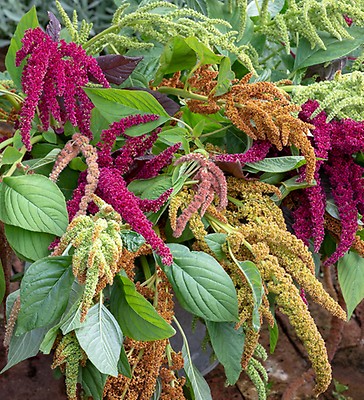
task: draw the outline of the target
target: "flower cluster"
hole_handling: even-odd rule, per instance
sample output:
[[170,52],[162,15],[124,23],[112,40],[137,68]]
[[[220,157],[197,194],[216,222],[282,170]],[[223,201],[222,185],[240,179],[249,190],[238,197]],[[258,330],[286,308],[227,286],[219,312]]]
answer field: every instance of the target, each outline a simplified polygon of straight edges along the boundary
[[72,220],[54,252],[52,256],[61,255],[70,243],[75,249],[72,260],[73,273],[80,283],[85,284],[85,290],[82,298],[81,319],[81,323],[85,320],[88,310],[92,304],[93,299],[97,293],[97,288],[101,289],[106,283],[112,284],[114,276],[118,270],[118,262],[121,255],[123,245],[119,234],[121,218],[119,214],[114,211],[112,207],[93,194],[93,200],[99,206],[100,211],[93,217],[81,215]]
[[[299,149],[306,160],[305,179],[309,182],[313,181],[316,162],[314,150],[308,137],[312,125],[294,116],[301,108],[291,102],[288,95],[275,84],[268,82],[248,82],[253,74],[247,74],[239,82],[233,81],[230,91],[215,97],[215,90],[218,82],[216,78],[219,73],[210,70],[207,64],[195,70],[194,75],[189,78],[188,83],[194,94],[199,94],[199,99],[188,100],[187,104],[194,113],[211,114],[223,110],[225,115],[234,125],[253,139],[264,142],[268,141],[279,150],[292,145]],[[232,160],[237,162],[243,155],[234,155],[230,157],[223,155],[220,161]],[[263,156],[268,145],[264,144],[253,159],[257,160]],[[175,86],[179,84],[174,80],[170,83]],[[168,81],[163,82],[167,85]]]
[[216,194],[219,199],[217,209],[222,210],[226,208],[227,204],[227,189],[225,177],[222,171],[211,161],[201,154],[195,153],[191,153],[181,157],[175,162],[175,166],[184,162],[193,161],[198,164],[198,170],[192,179],[198,181],[194,197],[188,205],[184,204],[184,208],[182,213],[177,219],[176,216],[179,206],[183,205],[179,203],[177,207],[175,207],[171,203],[170,212],[170,218],[174,236],[177,237],[181,236],[187,224],[196,213],[200,210],[200,216],[203,217],[206,211],[214,200]]
[[[264,2],[262,8],[261,17],[262,21],[259,28],[261,32],[284,42],[288,53],[290,49],[290,32],[295,32],[309,41],[312,49],[316,46],[326,50],[325,44],[317,31],[325,31],[339,40],[352,38],[349,32],[345,28],[354,20],[357,25],[363,26],[364,22],[364,13],[361,7],[362,3],[361,0],[353,0],[350,2],[343,0],[328,0],[324,2],[317,0],[291,0],[287,8],[284,13],[277,13],[272,20],[268,8],[268,2]],[[293,40],[297,40],[294,36]]]
[[274,186],[258,182],[234,178],[228,178],[227,183],[229,198],[229,203],[226,213],[228,224],[219,223],[207,214],[207,220],[213,224],[221,232],[227,232],[227,245],[226,260],[220,261],[226,270],[230,273],[238,291],[240,322],[244,324],[246,332],[245,345],[243,357],[243,365],[248,366],[259,339],[259,332],[252,327],[253,303],[251,291],[239,266],[239,261],[250,260],[254,261],[261,275],[265,290],[259,310],[260,317],[265,317],[268,322],[272,320],[269,310],[269,304],[265,297],[268,292],[275,294],[275,300],[281,311],[286,314],[306,348],[316,374],[317,385],[315,389],[316,395],[325,391],[331,379],[330,367],[324,342],[310,314],[306,303],[302,297],[296,283],[309,294],[314,301],[339,318],[345,320],[346,314],[333,298],[324,290],[322,284],[315,278],[315,268],[311,253],[301,240],[287,231],[282,212],[276,204],[265,194],[277,190]]
[[[139,124],[154,121],[159,117],[153,115],[133,115],[112,124],[109,129],[102,131],[98,154],[99,176],[97,187],[95,193],[112,206],[133,229],[144,237],[149,245],[159,254],[166,265],[172,265],[172,256],[169,249],[153,229],[153,225],[144,214],[143,212],[158,211],[171,195],[172,189],[169,189],[156,199],[140,199],[128,189],[127,183],[136,178],[148,179],[156,176],[160,170],[171,162],[173,155],[179,147],[179,143],[166,149],[156,156],[151,155],[141,168],[137,160],[151,149],[158,136],[159,130],[154,131],[149,135],[145,134],[137,137],[128,137],[125,133],[126,129]],[[74,191],[73,198],[67,203],[70,219],[78,212],[81,200],[85,196],[86,184],[86,176],[84,172],[80,175],[78,188]],[[116,138],[120,136],[125,139],[124,145],[114,153],[112,153]]]
[[89,82],[89,76],[92,76],[105,87],[110,87],[97,63],[96,59],[86,54],[82,47],[72,42],[67,44],[64,40],[57,42],[39,28],[27,30],[22,40],[23,46],[16,54],[16,65],[20,66],[21,62],[26,59],[26,63],[22,76],[22,85],[26,97],[20,113],[20,130],[23,142],[27,150],[31,150],[30,136],[31,126],[37,106],[39,110],[39,115],[44,131],[49,128],[51,115],[62,126],[68,119],[74,126],[78,126],[81,133],[90,138],[92,134],[90,130],[90,115],[93,105],[82,88]]
[[69,400],[77,400],[77,385],[79,369],[80,365],[85,366],[87,358],[85,353],[80,346],[74,332],[70,332],[63,337],[57,346],[54,355],[53,363],[51,367],[53,369],[60,367],[62,372],[64,373],[66,377],[65,381],[66,385],[67,395]]
[[[354,157],[357,152],[364,150],[364,123],[355,121],[351,119],[334,120],[327,122],[326,113],[322,111],[314,117],[315,112],[319,107],[318,101],[308,101],[303,105],[300,117],[305,121],[312,123],[315,127],[313,141],[316,154],[320,159],[317,163],[315,174],[316,186],[306,189],[300,198],[301,204],[294,212],[295,219],[294,228],[297,236],[307,243],[310,237],[314,237],[315,251],[319,250],[324,237],[324,223],[325,209],[328,201],[334,201],[342,227],[339,243],[335,252],[325,261],[326,265],[333,264],[348,251],[354,243],[358,225],[358,213],[362,214],[364,210],[364,187],[362,177],[364,171],[362,167],[356,163]],[[329,182],[331,191],[327,191]]]

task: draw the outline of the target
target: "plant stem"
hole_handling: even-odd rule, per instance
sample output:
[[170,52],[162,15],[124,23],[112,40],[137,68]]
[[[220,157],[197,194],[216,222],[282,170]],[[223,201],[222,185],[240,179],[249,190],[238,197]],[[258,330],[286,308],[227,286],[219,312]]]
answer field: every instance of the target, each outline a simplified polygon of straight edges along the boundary
[[208,101],[208,97],[203,95],[196,94],[184,89],[174,88],[166,86],[162,86],[158,88],[159,92],[173,95],[185,98],[188,98],[207,102]]
[[85,50],[95,43],[98,40],[102,37],[110,33],[115,33],[119,31],[120,29],[119,25],[111,25],[111,26],[96,35],[92,38],[87,41],[83,46],[84,51]]
[[145,278],[145,280],[149,280],[150,279],[152,275],[150,269],[147,259],[145,255],[142,255],[140,258],[141,263],[143,271]]
[[230,128],[231,126],[232,125],[228,125],[214,131],[207,133],[201,135],[200,138],[205,138],[213,135],[217,133],[221,132]]
[[8,100],[15,109],[18,110],[21,108],[21,103],[23,102],[23,98],[15,93],[12,92],[5,89],[1,89],[0,87],[0,93],[3,93],[4,95],[3,97]]
[[[11,176],[15,171],[18,166],[19,162],[20,164],[22,160],[27,151],[26,150],[25,146],[22,146],[21,150],[20,151],[21,155],[17,161],[13,163],[9,170],[3,175],[3,178]],[[31,139],[30,143],[33,145],[41,140],[42,140],[42,136],[40,135]],[[1,144],[3,144],[8,141],[5,141]],[[12,139],[14,138],[9,138]]]

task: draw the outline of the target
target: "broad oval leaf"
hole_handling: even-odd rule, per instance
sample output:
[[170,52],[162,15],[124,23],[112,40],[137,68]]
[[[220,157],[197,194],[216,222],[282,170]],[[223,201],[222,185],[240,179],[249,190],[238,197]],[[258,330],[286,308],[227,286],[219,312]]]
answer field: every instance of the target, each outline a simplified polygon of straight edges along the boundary
[[338,277],[340,286],[347,308],[347,314],[349,320],[357,305],[363,300],[364,296],[364,259],[355,252],[350,250],[346,255],[339,260],[338,265]]
[[265,172],[278,173],[287,172],[300,167],[306,163],[306,162],[303,156],[286,156],[282,157],[278,157],[266,158],[263,160],[253,163],[246,163],[243,169],[248,169],[248,170],[252,169],[251,173],[252,172],[256,172],[260,171]]
[[80,328],[76,329],[75,333],[80,345],[87,355],[89,359],[101,373],[117,377],[118,375],[118,364],[123,338],[121,330],[117,322],[111,313],[105,306],[98,303],[91,308],[88,313],[85,321]]
[[90,360],[87,360],[86,367],[80,368],[79,381],[87,397],[91,397],[94,400],[103,400],[103,394],[104,388],[108,375],[102,373],[94,366]]
[[188,348],[184,342],[182,349],[182,354],[184,361],[184,370],[188,378],[190,385],[192,389],[195,400],[212,400],[211,392],[209,387],[206,381],[200,372],[192,362],[192,359]]
[[142,295],[137,292],[133,283],[126,277],[119,275],[115,277],[110,302],[111,311],[115,317],[125,335],[135,340],[144,341],[148,341],[159,340],[171,337],[175,334],[174,328],[160,316],[155,309]]
[[130,252],[136,252],[145,242],[145,238],[141,235],[134,231],[130,230],[123,230],[119,232],[122,240],[123,246]]
[[252,290],[252,294],[254,302],[253,308],[252,319],[252,323],[254,330],[258,331],[260,327],[260,317],[259,308],[261,304],[264,291],[263,287],[260,273],[258,269],[254,263],[250,261],[245,261],[239,262],[237,264],[240,270],[244,275],[249,285]]
[[159,116],[159,119],[142,125],[150,131],[163,123],[169,119],[169,115],[152,95],[144,91],[139,91],[120,89],[110,89],[84,88],[85,92],[103,117],[110,123],[118,121],[122,118],[130,115],[141,114],[154,114]]
[[179,244],[168,244],[173,256],[174,263],[170,266],[164,266],[159,262],[173,287],[177,298],[182,307],[188,311],[204,319],[217,322],[238,321],[238,306],[237,297],[234,285],[229,276],[218,262],[211,256],[203,252],[191,251],[186,246]]
[[173,187],[172,180],[170,176],[163,175],[159,175],[153,178],[138,180],[134,180],[128,185],[128,189],[134,193],[137,196],[143,199],[156,199],[169,189]]
[[23,229],[19,227],[14,226],[5,224],[5,231],[6,237],[10,245],[16,253],[24,259],[28,261],[35,261],[48,256],[49,252],[48,248],[50,244],[54,239],[54,235],[48,233],[38,232],[34,232]]
[[0,372],[1,374],[20,362],[26,359],[34,356],[38,354],[39,348],[42,341],[48,328],[39,328],[25,333],[20,336],[13,335],[10,342],[8,354],[8,361],[6,365]]
[[347,29],[348,32],[354,39],[344,39],[340,41],[336,38],[330,35],[329,33],[321,32],[320,36],[326,46],[326,50],[321,48],[316,47],[312,49],[309,41],[304,38],[300,38],[300,42],[296,54],[294,66],[294,70],[302,69],[309,66],[323,63],[329,61],[331,61],[344,56],[350,53],[359,47],[364,41],[363,37],[364,33],[364,28],[353,26]]
[[17,322],[18,326],[16,331],[17,335],[22,334],[33,329],[43,327],[49,325],[57,320],[62,314],[66,308],[70,291],[74,280],[74,276],[70,267],[72,262],[72,256],[61,256],[57,257],[49,257],[39,260],[31,265],[26,271],[22,281],[20,291],[21,303],[21,307]]
[[226,377],[230,385],[234,385],[237,381],[242,371],[241,362],[244,347],[245,335],[242,327],[235,329],[235,324],[231,323],[220,323],[209,321],[205,321],[213,349],[219,361],[224,367]]
[[214,253],[218,260],[222,260],[227,258],[226,257],[225,252],[224,252],[222,247],[226,242],[227,235],[222,233],[213,233],[205,236],[204,240],[211,250]]
[[123,346],[121,348],[120,359],[119,357],[118,368],[119,374],[121,374],[129,378],[132,378],[132,374],[130,365],[128,360],[127,355]]
[[65,199],[61,191],[56,184],[44,176],[34,174],[12,177],[8,177],[4,178],[0,185],[0,219],[7,224],[17,226],[26,230],[53,234],[61,237],[65,231],[68,224],[68,216]]
[[22,64],[18,67],[15,66],[15,60],[17,51],[21,49],[22,45],[21,39],[22,39],[26,30],[30,28],[35,28],[40,25],[37,18],[36,9],[34,5],[21,19],[18,24],[14,34],[11,40],[9,48],[5,59],[5,63],[6,69],[10,75],[14,83],[18,89],[22,90],[21,81],[22,71],[25,63],[23,60]]

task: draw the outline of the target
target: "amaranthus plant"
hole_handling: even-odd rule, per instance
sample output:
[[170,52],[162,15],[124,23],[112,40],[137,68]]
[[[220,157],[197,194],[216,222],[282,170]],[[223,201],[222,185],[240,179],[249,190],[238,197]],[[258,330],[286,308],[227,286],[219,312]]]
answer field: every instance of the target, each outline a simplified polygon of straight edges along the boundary
[[[39,352],[53,355],[52,367],[64,374],[68,399],[212,399],[208,385],[193,363],[188,338],[175,312],[175,303],[204,324],[214,356],[224,365],[228,385],[235,384],[244,370],[257,390],[259,400],[268,399],[269,377],[264,365],[268,353],[260,342],[261,332],[268,328],[272,352],[278,340],[276,313],[284,313],[304,346],[311,364],[312,398],[328,390],[332,377],[330,364],[340,339],[340,328],[364,297],[362,215],[364,211],[362,90],[363,84],[360,49],[364,42],[362,2],[326,1],[225,1],[214,0],[174,4],[166,1],[148,2],[138,6],[123,3],[115,12],[109,27],[91,38],[91,21],[78,21],[77,12],[70,18],[59,1],[55,1],[60,20],[50,12],[48,26],[39,26],[35,7],[20,20],[6,57],[7,72],[0,84],[1,151],[0,214],[1,261],[0,296],[6,298],[6,344],[9,359],[2,372]],[[309,311],[312,301],[324,308],[332,317],[331,334],[327,347]],[[17,257],[25,263],[21,276],[11,276],[11,257]],[[338,269],[338,285],[334,286],[327,268]],[[10,294],[10,280],[21,279],[20,288]],[[298,386],[294,381],[283,395],[288,398]],[[336,301],[337,291],[345,297],[346,309]],[[172,336],[182,336],[183,346],[178,349]],[[319,277],[322,266],[325,277],[324,285]]]

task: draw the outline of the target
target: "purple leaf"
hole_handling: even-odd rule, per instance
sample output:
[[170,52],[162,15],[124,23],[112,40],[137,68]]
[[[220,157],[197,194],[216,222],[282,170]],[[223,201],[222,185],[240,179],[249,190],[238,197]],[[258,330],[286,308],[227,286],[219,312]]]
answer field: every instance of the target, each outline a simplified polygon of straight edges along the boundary
[[[109,82],[114,84],[119,85],[127,79],[132,73],[138,64],[144,57],[129,57],[121,55],[110,54],[108,55],[96,57],[96,59],[106,78]],[[97,82],[91,78],[90,80],[95,83]]]
[[147,92],[154,96],[156,100],[160,103],[165,110],[170,116],[174,116],[180,109],[180,107],[176,102],[171,99],[165,94],[148,88],[131,87],[126,89],[131,90],[142,90]]
[[53,41],[58,42],[59,40],[61,28],[61,24],[60,23],[56,17],[52,12],[48,11],[48,14],[49,22],[46,28],[46,34],[51,37]]
[[215,163],[221,170],[230,174],[237,178],[242,178],[247,179],[247,178],[242,169],[242,167],[240,161],[233,162],[221,161],[214,161]]

